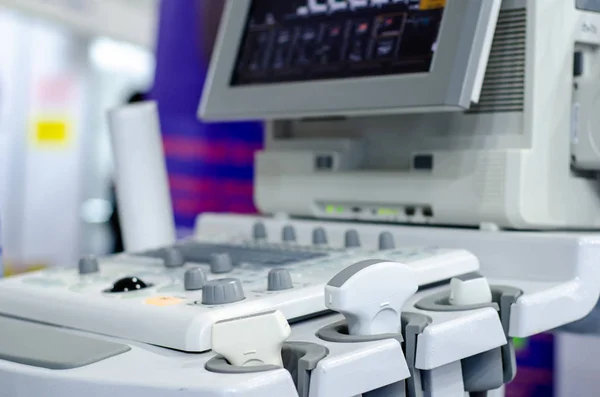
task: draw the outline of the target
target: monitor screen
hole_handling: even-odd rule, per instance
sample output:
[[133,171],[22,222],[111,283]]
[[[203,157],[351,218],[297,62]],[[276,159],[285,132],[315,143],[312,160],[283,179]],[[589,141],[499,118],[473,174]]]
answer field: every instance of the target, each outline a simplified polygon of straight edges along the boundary
[[467,110],[478,99],[501,5],[501,0],[227,0],[219,34],[199,109],[199,115],[204,121],[257,120],[283,120],[305,118],[340,117]]
[[445,7],[447,0],[253,0],[250,8],[231,81],[231,86],[242,86],[330,79],[356,78],[396,74],[426,73],[431,70]]

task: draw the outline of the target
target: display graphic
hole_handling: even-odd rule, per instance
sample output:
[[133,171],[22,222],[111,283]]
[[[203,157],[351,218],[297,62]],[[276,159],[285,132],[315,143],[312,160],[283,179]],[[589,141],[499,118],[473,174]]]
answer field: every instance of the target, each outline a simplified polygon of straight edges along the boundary
[[430,71],[441,25],[446,0],[253,0],[232,80],[232,85],[248,85],[397,74],[426,73]]

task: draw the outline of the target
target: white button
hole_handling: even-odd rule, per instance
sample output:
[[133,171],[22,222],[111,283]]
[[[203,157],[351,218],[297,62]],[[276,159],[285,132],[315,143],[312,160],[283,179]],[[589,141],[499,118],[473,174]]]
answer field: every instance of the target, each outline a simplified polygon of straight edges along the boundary
[[484,304],[492,302],[492,295],[490,287],[486,278],[484,277],[478,277],[465,280],[458,278],[451,279],[451,285],[450,303],[451,305],[462,306]]

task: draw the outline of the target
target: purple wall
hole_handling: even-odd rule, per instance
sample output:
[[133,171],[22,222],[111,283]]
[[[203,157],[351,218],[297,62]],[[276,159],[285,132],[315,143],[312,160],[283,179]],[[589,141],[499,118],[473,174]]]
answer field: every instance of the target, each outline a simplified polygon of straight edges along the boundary
[[256,212],[253,202],[253,161],[255,151],[262,148],[262,125],[254,123],[205,124],[199,121],[196,115],[201,96],[209,61],[203,57],[203,46],[198,8],[206,0],[162,0],[157,55],[157,67],[154,87],[151,92],[151,98],[157,101],[160,112],[167,163],[170,179],[177,228],[192,228],[197,214],[204,212],[225,212],[248,213]]

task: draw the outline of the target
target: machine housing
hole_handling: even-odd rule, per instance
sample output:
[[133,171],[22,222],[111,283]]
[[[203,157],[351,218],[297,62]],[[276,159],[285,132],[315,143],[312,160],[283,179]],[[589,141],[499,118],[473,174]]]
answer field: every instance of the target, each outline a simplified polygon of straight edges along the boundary
[[[590,33],[598,15],[592,3],[558,0],[503,0],[490,53],[482,51],[485,78],[480,92],[472,96],[475,101],[466,109],[427,108],[423,109],[407,108],[391,112],[383,110],[335,111],[328,114],[276,113],[262,112],[266,122],[266,147],[256,157],[255,203],[263,214],[285,213],[300,217],[362,221],[467,226],[491,224],[510,229],[592,229],[600,226],[600,202],[596,172],[582,162],[578,163],[576,154],[592,133],[587,118],[594,116],[590,104],[577,102],[587,88],[587,98],[596,94],[597,79],[589,78],[590,68],[584,68],[576,86],[572,60],[580,56],[585,66],[592,66],[599,61],[598,37]],[[201,114],[210,119],[210,104],[214,102],[215,83],[211,82],[207,89]],[[224,56],[222,47],[215,56],[211,78]],[[321,92],[314,91],[315,102],[329,89],[326,81]],[[419,93],[399,91],[399,101]],[[370,91],[356,90],[354,96],[370,95]],[[281,108],[285,108],[287,98],[280,97]],[[365,104],[377,99],[363,96]],[[447,0],[449,8],[457,0]],[[377,84],[377,78],[371,78],[372,84]],[[221,43],[228,38],[221,34]]]

